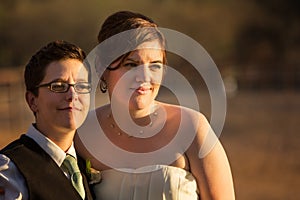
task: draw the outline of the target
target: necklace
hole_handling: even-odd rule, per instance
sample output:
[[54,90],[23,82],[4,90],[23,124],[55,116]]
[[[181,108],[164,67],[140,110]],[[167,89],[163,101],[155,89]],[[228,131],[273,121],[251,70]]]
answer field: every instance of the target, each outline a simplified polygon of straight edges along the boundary
[[[146,116],[141,118],[135,119],[140,124],[146,124],[146,125],[141,126],[137,124],[134,120],[132,120],[131,116],[123,117],[118,116],[119,121],[116,122],[114,117],[113,116],[110,112],[107,116],[108,121],[110,122],[109,126],[118,136],[122,136],[124,134],[128,136],[128,137],[147,138],[152,136],[159,132],[163,127],[165,122],[165,117],[164,117],[166,114],[163,109],[159,106],[158,105],[154,105],[151,110],[149,115]],[[162,120],[158,117],[162,116]]]
[[[109,114],[108,113],[107,118],[111,120],[113,122],[110,122],[110,127],[118,134],[116,135],[122,136],[120,135],[125,134],[129,137],[132,137],[136,135],[137,134],[142,135],[144,132],[144,130],[142,129],[137,132],[139,133],[131,134],[130,134],[124,131],[116,125],[116,124],[112,118],[112,116],[113,115]],[[142,127],[147,128],[148,128],[152,127],[158,116],[158,113],[156,112],[152,113],[151,115],[154,117],[152,118],[151,119],[150,123],[149,123],[145,126]]]

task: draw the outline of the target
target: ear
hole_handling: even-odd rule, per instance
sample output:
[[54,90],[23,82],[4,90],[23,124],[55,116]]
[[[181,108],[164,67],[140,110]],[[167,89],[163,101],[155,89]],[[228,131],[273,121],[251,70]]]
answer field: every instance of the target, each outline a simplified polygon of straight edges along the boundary
[[26,101],[32,112],[36,113],[38,111],[37,100],[38,97],[35,95],[30,91],[26,91],[26,94],[25,95]]

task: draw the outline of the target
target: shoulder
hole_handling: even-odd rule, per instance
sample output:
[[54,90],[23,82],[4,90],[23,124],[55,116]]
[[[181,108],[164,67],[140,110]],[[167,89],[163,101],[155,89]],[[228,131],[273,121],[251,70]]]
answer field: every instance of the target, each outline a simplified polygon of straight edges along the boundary
[[177,120],[178,124],[179,122],[179,127],[180,131],[182,131],[186,134],[192,134],[194,138],[192,143],[191,146],[195,145],[199,150],[203,144],[205,140],[209,140],[212,137],[215,142],[215,135],[213,130],[210,125],[210,124],[205,115],[198,111],[182,106],[163,103],[161,104],[167,112],[168,114],[168,120],[173,123]]
[[184,137],[189,138],[189,143],[193,145],[201,146],[201,145],[205,139],[206,135],[209,133],[210,129],[210,125],[204,114],[201,113],[195,110],[182,106],[162,103],[161,106],[166,110],[167,114],[167,121],[169,125],[172,127],[168,130],[174,130],[168,132],[177,133],[182,133],[179,135],[184,135]]
[[182,112],[190,114],[201,114],[200,112],[190,108],[184,106],[173,104],[166,103],[162,102],[157,102],[157,104],[164,108],[168,110],[168,111],[177,112],[177,113]]
[[[12,151],[12,150],[20,148],[24,146],[24,142],[20,139],[24,136],[21,136],[21,138],[13,141],[6,146],[2,149],[0,151],[1,154],[6,154],[8,152]],[[24,137],[26,137],[25,135]]]
[[172,104],[163,103],[159,102],[159,105],[163,107],[167,113],[170,119],[179,118],[181,118],[181,122],[184,123],[192,123],[195,125],[207,125],[208,123],[206,116],[200,112],[190,108],[183,106]]

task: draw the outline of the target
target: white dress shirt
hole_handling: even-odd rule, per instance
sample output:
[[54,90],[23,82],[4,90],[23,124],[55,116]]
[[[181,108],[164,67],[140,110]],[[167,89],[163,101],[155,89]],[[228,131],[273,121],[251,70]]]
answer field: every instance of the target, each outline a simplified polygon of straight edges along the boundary
[[[4,199],[15,200],[20,200],[18,199],[27,200],[28,198],[28,191],[25,179],[16,166],[6,155],[0,154],[0,187],[4,188],[5,192],[4,195],[0,195],[0,200]],[[48,138],[41,134],[32,124],[27,131],[26,136],[30,137],[53,159],[58,166],[61,166],[65,158],[67,153],[75,157],[76,159],[76,154],[75,149],[73,143],[66,153],[53,142]]]

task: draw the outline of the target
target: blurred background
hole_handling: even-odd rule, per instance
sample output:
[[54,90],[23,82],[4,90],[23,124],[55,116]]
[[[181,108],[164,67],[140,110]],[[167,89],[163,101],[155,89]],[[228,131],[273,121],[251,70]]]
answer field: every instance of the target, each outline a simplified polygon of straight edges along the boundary
[[[227,95],[227,113],[226,120],[222,134],[220,138],[224,146],[231,164],[235,185],[237,199],[300,199],[299,187],[300,183],[300,130],[299,126],[300,110],[300,0],[252,0],[248,1],[228,0],[219,1],[215,0],[109,0],[0,0],[0,149],[26,131],[29,124],[34,121],[33,116],[25,104],[23,76],[24,65],[39,48],[52,40],[61,39],[72,42],[80,46],[88,53],[97,45],[97,35],[101,25],[105,18],[114,12],[121,10],[129,10],[142,13],[150,17],[162,27],[172,29],[190,36],[205,48],[217,65],[224,81]],[[169,64],[184,74],[198,93],[201,110],[210,118],[210,101],[208,92],[201,77],[195,75],[195,70],[183,59],[170,55]],[[163,88],[159,98],[169,101],[177,101]]]

